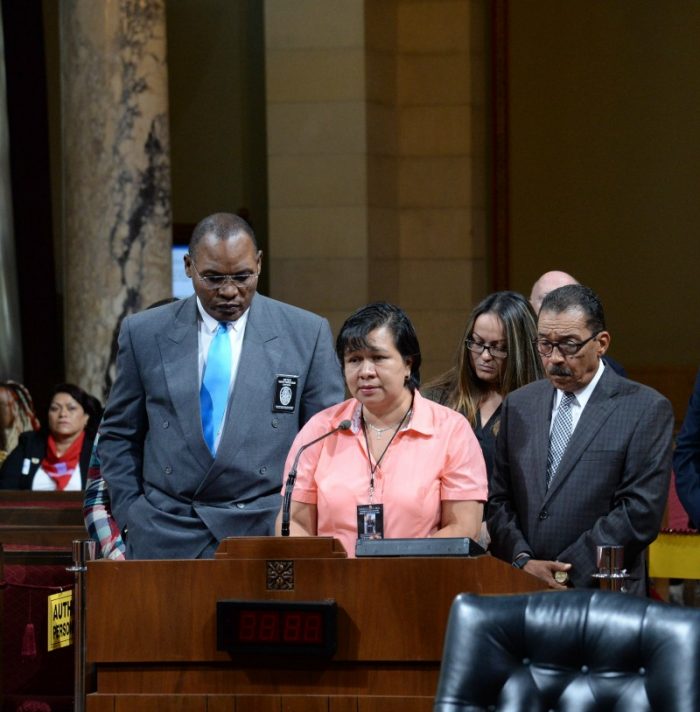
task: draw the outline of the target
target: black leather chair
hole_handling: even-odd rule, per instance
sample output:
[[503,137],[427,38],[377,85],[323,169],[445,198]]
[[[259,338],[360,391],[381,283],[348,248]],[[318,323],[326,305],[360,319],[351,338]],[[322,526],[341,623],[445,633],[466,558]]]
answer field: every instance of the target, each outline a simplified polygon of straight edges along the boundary
[[434,708],[434,712],[475,712],[479,711],[518,712],[558,711],[563,712],[700,712],[700,610],[677,607],[626,594],[589,590],[506,596],[480,596],[461,593],[453,602],[447,628],[442,664]]

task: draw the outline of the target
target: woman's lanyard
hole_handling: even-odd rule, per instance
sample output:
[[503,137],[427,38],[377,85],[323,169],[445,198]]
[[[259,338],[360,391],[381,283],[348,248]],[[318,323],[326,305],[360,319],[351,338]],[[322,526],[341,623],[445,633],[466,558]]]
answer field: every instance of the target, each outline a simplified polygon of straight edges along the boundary
[[367,435],[367,429],[364,417],[364,410],[361,411],[362,425],[363,433],[366,445],[369,463],[370,474],[369,493],[369,505],[373,504],[374,489],[375,473],[388,450],[394,439],[412,411],[413,401],[401,419],[384,449],[374,465],[372,465],[372,457],[369,443]]

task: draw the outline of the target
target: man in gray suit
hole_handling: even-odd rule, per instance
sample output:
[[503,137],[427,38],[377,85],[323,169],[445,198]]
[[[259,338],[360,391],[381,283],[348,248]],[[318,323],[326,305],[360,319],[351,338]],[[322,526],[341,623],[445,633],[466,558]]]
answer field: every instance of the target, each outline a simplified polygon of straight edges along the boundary
[[344,387],[327,320],[256,293],[262,255],[250,226],[238,216],[222,213],[206,218],[195,227],[185,259],[186,274],[193,280],[195,294],[188,299],[130,316],[121,324],[116,378],[107,405],[98,443],[102,474],[108,485],[113,515],[122,531],[127,531],[127,558],[189,558],[212,557],[221,539],[232,535],[272,535],[279,506],[284,461],[296,433],[313,414],[343,399]]
[[630,575],[628,590],[644,595],[646,583],[644,550],[657,537],[667,497],[670,476],[673,415],[670,403],[654,390],[619,376],[601,360],[610,342],[600,301],[590,289],[581,285],[569,285],[550,292],[544,299],[538,319],[538,346],[548,378],[528,385],[510,394],[504,401],[487,517],[492,553],[547,582],[552,589],[563,589],[567,584],[579,587],[595,587],[596,545],[623,545],[625,567]]

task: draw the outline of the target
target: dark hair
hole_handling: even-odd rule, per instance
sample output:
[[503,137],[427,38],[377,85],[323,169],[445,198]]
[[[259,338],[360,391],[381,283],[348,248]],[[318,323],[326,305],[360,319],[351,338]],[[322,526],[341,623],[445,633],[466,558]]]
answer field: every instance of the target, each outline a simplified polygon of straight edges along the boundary
[[208,234],[212,234],[219,240],[225,240],[242,232],[249,237],[256,251],[258,251],[258,247],[254,232],[249,223],[239,216],[231,213],[215,213],[203,219],[195,226],[188,246],[189,254],[193,257],[197,247],[203,238]]
[[88,393],[78,386],[70,383],[64,383],[54,386],[50,393],[49,400],[49,404],[58,393],[66,393],[79,403],[89,418],[85,430],[89,437],[94,438],[102,415],[102,406],[100,401],[95,397]]
[[580,284],[574,284],[561,287],[549,292],[543,300],[540,312],[550,311],[558,314],[573,309],[580,309],[586,317],[586,327],[593,333],[598,333],[606,329],[604,312],[602,304],[598,296],[590,288]]
[[363,349],[368,347],[367,337],[369,333],[381,327],[386,326],[392,334],[395,346],[406,363],[410,361],[411,371],[407,384],[412,393],[420,386],[420,373],[421,357],[418,339],[413,325],[406,313],[398,306],[385,302],[374,302],[359,309],[346,319],[340,330],[336,342],[336,354],[342,366],[346,352]]
[[535,313],[527,299],[521,294],[511,291],[501,291],[490,294],[473,309],[468,318],[465,330],[458,348],[455,366],[428,384],[426,390],[435,389],[441,392],[440,402],[463,413],[472,425],[476,426],[476,416],[481,398],[489,388],[477,375],[466,347],[466,339],[472,338],[475,321],[483,314],[493,314],[498,318],[503,327],[508,355],[504,367],[503,377],[498,386],[499,393],[504,397],[513,390],[540,378],[544,375],[541,360],[534,344],[537,334]]

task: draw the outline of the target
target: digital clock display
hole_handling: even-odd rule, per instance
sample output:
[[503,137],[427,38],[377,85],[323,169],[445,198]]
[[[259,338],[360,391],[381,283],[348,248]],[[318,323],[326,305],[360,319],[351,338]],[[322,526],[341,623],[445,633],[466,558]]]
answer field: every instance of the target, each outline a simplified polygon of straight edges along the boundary
[[225,600],[217,602],[217,649],[237,653],[285,654],[291,652],[313,655],[333,656],[337,640],[336,631],[337,609],[335,601],[304,602]]

